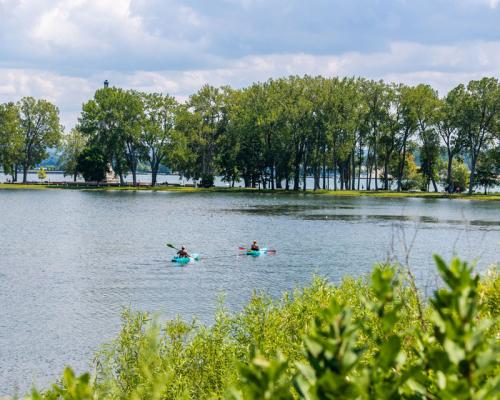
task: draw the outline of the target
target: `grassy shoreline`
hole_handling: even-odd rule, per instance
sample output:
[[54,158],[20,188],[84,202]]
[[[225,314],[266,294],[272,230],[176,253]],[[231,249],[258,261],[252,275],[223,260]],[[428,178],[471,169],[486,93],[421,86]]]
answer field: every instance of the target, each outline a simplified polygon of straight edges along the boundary
[[129,191],[136,191],[147,190],[161,192],[176,192],[193,193],[197,192],[228,193],[271,193],[277,195],[315,195],[345,197],[356,197],[415,198],[452,199],[490,201],[500,201],[500,194],[496,193],[487,195],[476,193],[471,196],[465,193],[457,194],[449,194],[440,192],[436,193],[432,192],[403,192],[385,191],[381,190],[377,191],[339,190],[311,190],[295,192],[291,190],[277,189],[279,190],[263,189],[241,188],[223,188],[219,187],[209,188],[200,188],[181,186],[103,186],[65,185],[43,184],[8,184],[0,183],[0,190],[17,190],[21,189],[28,190],[60,189],[79,190],[116,191],[124,190]]
[[224,188],[220,187],[206,188],[202,188],[174,186],[103,186],[89,186],[68,184],[64,185],[56,184],[6,184],[0,183],[0,190],[38,190],[55,189],[78,190],[115,191],[163,191],[192,193],[199,192],[228,193],[257,193],[281,195],[316,195],[346,197],[371,197],[394,198],[412,198],[453,199],[491,201],[500,201],[500,193],[483,195],[478,193],[471,195],[465,193],[459,194],[449,194],[441,192],[406,192],[384,191],[383,190],[375,191],[339,190],[325,190],[289,191],[281,189],[275,190],[267,189],[239,188]]

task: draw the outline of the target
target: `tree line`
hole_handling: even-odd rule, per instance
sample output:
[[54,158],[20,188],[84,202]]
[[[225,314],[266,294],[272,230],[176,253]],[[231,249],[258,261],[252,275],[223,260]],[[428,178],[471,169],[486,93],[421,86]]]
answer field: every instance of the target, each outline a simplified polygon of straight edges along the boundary
[[146,93],[107,86],[96,91],[94,98],[84,103],[77,125],[68,135],[62,135],[57,108],[47,101],[24,98],[19,103],[0,104],[0,160],[5,172],[12,173],[15,180],[19,168],[23,169],[23,181],[27,181],[25,172],[43,159],[47,147],[60,146],[62,167],[66,174],[92,181],[102,180],[111,166],[123,184],[125,175],[132,174],[133,185],[137,184],[137,169],[142,164],[148,164],[155,186],[160,165],[164,165],[205,187],[213,186],[215,177],[220,176],[232,186],[241,181],[245,187],[303,190],[308,188],[307,177],[313,176],[312,189],[328,189],[333,176],[333,189],[400,190],[418,189],[438,191],[439,182],[450,192],[468,189],[471,194],[476,186],[487,188],[497,184],[500,171],[500,85],[498,79],[487,77],[456,86],[442,98],[431,86],[423,84],[413,86],[356,78],[290,77],[256,83],[241,89],[205,85],[182,104],[172,96],[158,93]]

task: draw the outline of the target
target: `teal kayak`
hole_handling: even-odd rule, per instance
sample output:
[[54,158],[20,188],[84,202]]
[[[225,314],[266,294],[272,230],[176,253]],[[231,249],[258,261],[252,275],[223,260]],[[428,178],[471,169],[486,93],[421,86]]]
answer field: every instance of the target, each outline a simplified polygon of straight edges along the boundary
[[259,250],[247,250],[246,254],[254,257],[262,255],[267,254],[267,248],[263,248]]
[[190,263],[195,261],[199,261],[200,257],[199,254],[192,254],[192,256],[190,257],[184,257],[174,256],[171,261],[174,262],[182,264],[185,264]]

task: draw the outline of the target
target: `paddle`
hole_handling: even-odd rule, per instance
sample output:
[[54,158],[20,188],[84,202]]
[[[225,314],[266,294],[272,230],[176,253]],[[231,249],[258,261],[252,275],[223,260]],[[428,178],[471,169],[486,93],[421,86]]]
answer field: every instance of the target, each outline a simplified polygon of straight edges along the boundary
[[[239,246],[241,247],[238,247],[239,250],[244,251],[250,251],[252,250],[244,247]],[[268,253],[275,253],[278,251],[276,250],[269,249],[265,251]]]

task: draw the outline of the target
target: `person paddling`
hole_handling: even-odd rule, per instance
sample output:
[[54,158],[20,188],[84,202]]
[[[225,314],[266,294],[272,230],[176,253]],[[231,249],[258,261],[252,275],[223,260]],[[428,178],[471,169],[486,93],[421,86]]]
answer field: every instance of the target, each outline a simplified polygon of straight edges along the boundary
[[251,250],[254,251],[258,251],[260,250],[259,245],[258,245],[256,240],[254,240],[251,246]]
[[177,255],[181,258],[187,258],[191,257],[188,253],[186,247],[187,246],[182,245],[180,250],[178,250]]

